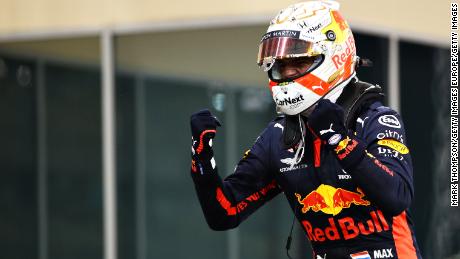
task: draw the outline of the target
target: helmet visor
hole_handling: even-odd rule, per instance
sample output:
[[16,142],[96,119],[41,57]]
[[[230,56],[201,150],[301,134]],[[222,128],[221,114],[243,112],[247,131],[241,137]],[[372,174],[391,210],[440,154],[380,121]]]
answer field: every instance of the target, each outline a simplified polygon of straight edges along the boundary
[[271,63],[276,59],[290,58],[295,57],[308,56],[312,54],[312,47],[313,43],[295,38],[289,37],[274,37],[262,40],[259,46],[257,62],[260,67],[264,64]]
[[287,58],[275,61],[272,67],[268,72],[268,75],[271,80],[275,82],[280,82],[291,81],[307,74],[316,69],[322,63],[324,59],[324,55],[319,55],[311,57],[308,56],[295,58]]

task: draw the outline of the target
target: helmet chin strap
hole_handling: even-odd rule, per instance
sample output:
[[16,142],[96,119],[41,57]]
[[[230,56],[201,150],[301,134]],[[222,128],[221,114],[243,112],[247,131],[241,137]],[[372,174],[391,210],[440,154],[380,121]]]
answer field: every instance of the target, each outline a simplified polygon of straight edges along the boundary
[[356,71],[355,73],[354,73],[347,79],[336,86],[330,91],[325,95],[323,96],[316,102],[311,106],[302,112],[300,114],[306,117],[308,117],[318,102],[323,99],[327,99],[334,103],[336,103],[337,100],[343,92],[345,86],[349,84],[351,80],[355,80],[358,81],[358,79],[356,76]]
[[329,100],[334,103],[336,102],[339,97],[342,93],[345,87],[352,79],[356,78],[357,81],[356,72],[354,72],[350,77],[339,84],[335,87],[322,98],[324,98]]

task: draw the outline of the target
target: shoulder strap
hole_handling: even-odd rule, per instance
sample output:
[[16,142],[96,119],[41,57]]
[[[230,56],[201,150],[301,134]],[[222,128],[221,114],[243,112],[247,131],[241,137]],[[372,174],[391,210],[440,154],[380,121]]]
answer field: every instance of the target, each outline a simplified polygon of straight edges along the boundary
[[344,109],[345,113],[345,126],[349,129],[355,130],[356,119],[365,111],[369,108],[370,105],[378,101],[382,103],[384,95],[382,89],[379,85],[374,85],[354,79],[344,88],[343,92],[340,96],[336,102],[339,105]]
[[[336,102],[339,105],[345,110],[345,117],[344,119],[346,128],[349,129],[355,130],[356,120],[361,113],[367,110],[369,106],[378,101],[382,102],[384,95],[380,86],[359,81],[356,77],[345,87],[342,93]],[[284,118],[284,126],[282,142],[284,147],[287,148],[292,147],[299,142],[301,137],[298,118],[297,116],[286,116]]]

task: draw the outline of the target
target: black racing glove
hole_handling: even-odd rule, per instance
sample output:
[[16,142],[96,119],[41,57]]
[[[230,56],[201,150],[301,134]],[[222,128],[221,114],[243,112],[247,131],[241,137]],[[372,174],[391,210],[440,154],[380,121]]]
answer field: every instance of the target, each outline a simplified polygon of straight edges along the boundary
[[202,174],[203,174],[203,170],[202,166],[209,167],[210,165],[213,170],[215,168],[215,164],[213,156],[212,143],[213,138],[215,137],[217,132],[216,128],[222,125],[216,117],[212,115],[210,111],[206,109],[197,112],[191,115],[191,119],[190,124],[191,124],[192,142],[192,171],[197,172],[197,167],[196,163],[200,163],[199,167]]
[[338,105],[326,99],[320,100],[315,108],[308,118],[308,125],[311,131],[331,148],[334,150],[341,165],[345,168],[347,168],[357,163],[364,156],[365,144],[358,140],[353,135],[349,134],[344,124],[344,110]]
[[308,118],[308,125],[315,135],[318,137],[328,145],[335,148],[339,143],[343,139],[347,136],[347,130],[344,124],[344,110],[338,104],[333,103],[326,99],[321,99],[317,105]]

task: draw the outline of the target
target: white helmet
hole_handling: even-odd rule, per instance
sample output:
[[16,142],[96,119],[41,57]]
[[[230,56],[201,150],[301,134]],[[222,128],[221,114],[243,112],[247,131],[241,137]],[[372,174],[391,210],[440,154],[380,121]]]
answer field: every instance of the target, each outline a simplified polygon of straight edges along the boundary
[[[348,83],[355,74],[355,65],[357,60],[355,42],[350,28],[339,12],[339,3],[332,1],[312,1],[294,4],[280,11],[276,17],[272,20],[266,34],[261,39],[257,62],[269,75],[269,87],[279,112],[289,115],[296,115],[308,109],[323,97],[335,102],[343,90],[344,86]],[[304,71],[294,77],[282,77],[278,70],[283,60],[289,60],[293,58],[298,59],[307,58],[311,60],[311,65]]]

